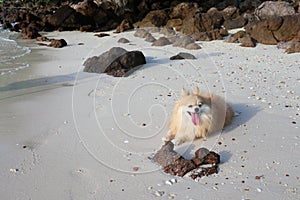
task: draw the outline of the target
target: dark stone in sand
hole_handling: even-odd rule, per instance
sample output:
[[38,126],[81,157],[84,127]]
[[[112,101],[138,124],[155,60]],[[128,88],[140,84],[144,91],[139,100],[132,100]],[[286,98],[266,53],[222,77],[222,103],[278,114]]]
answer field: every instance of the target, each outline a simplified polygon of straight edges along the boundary
[[34,39],[41,36],[38,32],[39,31],[37,26],[35,25],[37,24],[31,23],[33,24],[29,24],[28,27],[22,29],[22,32],[21,37],[24,39]]
[[100,37],[104,37],[111,36],[109,34],[105,33],[100,33],[98,34],[93,35],[95,36]]
[[243,27],[246,23],[246,19],[244,17],[240,16],[236,17],[238,18],[229,19],[224,21],[223,26],[227,29],[234,29]]
[[300,42],[288,42],[284,44],[286,50],[284,51],[289,54],[292,53],[299,53],[300,51]]
[[151,46],[163,46],[171,44],[171,42],[165,37],[161,37],[159,38],[151,44],[153,45]]
[[57,48],[61,48],[65,46],[67,46],[67,42],[63,39],[52,39],[49,45],[51,47]]
[[170,60],[174,60],[189,59],[195,59],[197,58],[193,55],[189,53],[181,52],[180,53],[174,56],[170,57]]
[[118,43],[129,43],[130,41],[128,39],[124,38],[120,38],[118,41]]
[[118,47],[113,47],[108,51],[104,53],[99,56],[95,56],[87,59],[84,63],[83,65],[85,66],[84,70],[85,72],[98,73],[106,73],[113,76],[118,77],[124,76],[128,73],[140,66],[146,63],[145,57],[144,56],[142,52],[138,51],[131,51],[129,52],[122,48]]
[[[194,179],[198,177],[207,176],[214,173],[217,173],[217,166],[220,162],[220,156],[214,152],[212,152],[204,148],[200,148],[195,152],[195,156],[192,160],[188,160],[184,158],[174,150],[174,144],[170,141],[169,141],[159,149],[155,155],[152,160],[162,166],[164,172],[174,175],[179,176],[183,176],[190,172],[191,172],[190,177]],[[201,167],[205,164],[209,164],[212,166],[206,167]]]
[[188,36],[183,36],[179,38],[174,41],[173,46],[176,47],[180,47],[184,48],[188,45],[195,42],[195,41],[192,37]]

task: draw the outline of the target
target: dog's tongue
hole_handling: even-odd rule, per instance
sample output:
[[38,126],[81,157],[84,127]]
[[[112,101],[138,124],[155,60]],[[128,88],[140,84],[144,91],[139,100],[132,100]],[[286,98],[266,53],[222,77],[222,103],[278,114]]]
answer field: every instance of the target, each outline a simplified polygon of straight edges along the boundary
[[194,125],[199,125],[200,123],[200,118],[198,113],[191,113],[192,121]]

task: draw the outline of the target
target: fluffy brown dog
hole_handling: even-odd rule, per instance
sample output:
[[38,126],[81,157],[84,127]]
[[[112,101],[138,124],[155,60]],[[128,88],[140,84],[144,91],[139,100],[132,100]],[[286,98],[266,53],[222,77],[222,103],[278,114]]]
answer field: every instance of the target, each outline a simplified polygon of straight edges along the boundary
[[178,145],[188,141],[192,141],[196,138],[202,138],[206,141],[206,136],[211,133],[222,130],[224,126],[230,124],[234,113],[230,106],[228,105],[222,97],[212,94],[204,94],[200,93],[199,88],[196,86],[192,93],[183,89],[180,100],[176,102],[173,112],[170,119],[169,131],[164,141],[171,141],[176,145]]

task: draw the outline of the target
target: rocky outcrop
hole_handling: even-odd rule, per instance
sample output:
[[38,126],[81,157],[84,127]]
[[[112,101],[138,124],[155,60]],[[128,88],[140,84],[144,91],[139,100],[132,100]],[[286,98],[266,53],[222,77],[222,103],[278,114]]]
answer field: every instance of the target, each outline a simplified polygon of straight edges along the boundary
[[281,41],[287,42],[288,41],[300,41],[299,33],[300,31],[300,15],[289,15],[291,16],[275,17],[269,18],[265,20],[261,21],[258,21],[247,25],[246,28],[246,32],[250,34],[250,36],[259,42],[265,44],[272,44],[274,45]]
[[125,76],[133,70],[142,65],[146,63],[145,57],[142,52],[138,51],[128,51],[122,48],[118,47],[113,47],[108,51],[104,53],[99,56],[95,56],[87,59],[84,63],[83,65],[85,66],[84,70],[85,72],[98,73],[104,73],[117,77]]

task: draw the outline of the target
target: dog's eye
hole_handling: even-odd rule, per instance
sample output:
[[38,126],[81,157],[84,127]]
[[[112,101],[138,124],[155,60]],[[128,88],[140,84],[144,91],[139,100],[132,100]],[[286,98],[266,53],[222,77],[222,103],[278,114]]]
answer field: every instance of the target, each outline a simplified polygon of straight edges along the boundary
[[194,106],[192,105],[187,106],[190,108],[191,108]]
[[199,103],[198,106],[201,107],[202,105],[202,103]]

